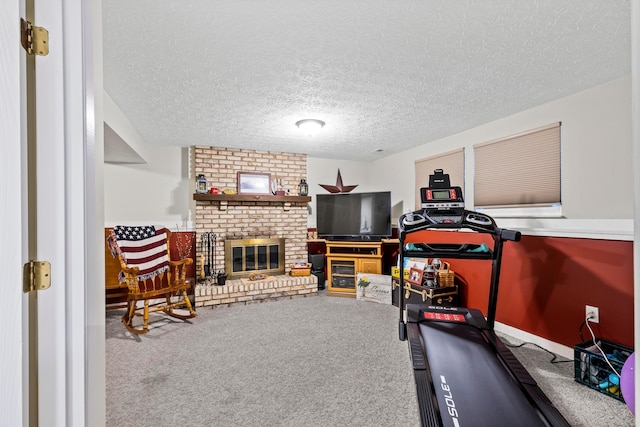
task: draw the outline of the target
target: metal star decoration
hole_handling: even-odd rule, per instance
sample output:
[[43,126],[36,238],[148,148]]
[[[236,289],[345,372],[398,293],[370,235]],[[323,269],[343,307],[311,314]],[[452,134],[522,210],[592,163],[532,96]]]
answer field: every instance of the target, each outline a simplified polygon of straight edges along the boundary
[[332,193],[348,193],[354,189],[359,185],[351,185],[347,186],[343,185],[341,174],[339,168],[335,187],[332,185],[318,184],[323,188]]

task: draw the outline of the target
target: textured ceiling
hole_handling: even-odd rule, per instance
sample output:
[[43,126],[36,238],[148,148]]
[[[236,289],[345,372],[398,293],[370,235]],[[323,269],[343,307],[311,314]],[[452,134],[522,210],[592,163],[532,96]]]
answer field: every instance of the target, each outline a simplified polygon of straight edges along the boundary
[[[179,0],[103,0],[104,87],[147,143],[178,146],[207,145],[302,153],[315,157],[372,160],[414,147],[612,80],[630,73],[630,0],[420,0]],[[325,128],[311,139],[293,125],[302,118],[317,118],[326,122]]]

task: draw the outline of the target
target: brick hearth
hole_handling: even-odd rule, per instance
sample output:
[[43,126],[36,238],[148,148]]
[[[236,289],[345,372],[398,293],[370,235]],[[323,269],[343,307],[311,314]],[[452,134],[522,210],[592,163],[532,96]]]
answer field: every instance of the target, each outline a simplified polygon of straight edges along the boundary
[[233,280],[227,280],[225,285],[221,286],[202,284],[195,285],[195,307],[226,307],[233,305],[255,303],[299,296],[310,296],[317,295],[318,290],[317,277],[313,275],[292,277],[288,275],[281,276],[273,276],[271,281],[257,281],[253,283],[244,283],[241,279]]

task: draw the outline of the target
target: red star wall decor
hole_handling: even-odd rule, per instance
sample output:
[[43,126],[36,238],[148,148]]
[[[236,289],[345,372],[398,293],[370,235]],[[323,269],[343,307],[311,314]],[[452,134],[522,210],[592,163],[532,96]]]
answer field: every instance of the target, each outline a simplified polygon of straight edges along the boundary
[[348,193],[354,189],[359,185],[351,185],[347,186],[343,185],[341,174],[339,168],[335,187],[332,185],[318,184],[323,188],[332,193]]

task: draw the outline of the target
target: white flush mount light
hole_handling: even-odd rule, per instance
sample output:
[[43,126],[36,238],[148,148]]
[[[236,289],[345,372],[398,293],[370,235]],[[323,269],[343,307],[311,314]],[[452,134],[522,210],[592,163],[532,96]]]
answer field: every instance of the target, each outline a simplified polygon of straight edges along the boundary
[[296,126],[309,136],[315,135],[325,124],[325,122],[315,119],[304,119],[296,122]]

